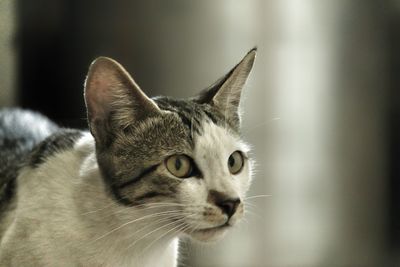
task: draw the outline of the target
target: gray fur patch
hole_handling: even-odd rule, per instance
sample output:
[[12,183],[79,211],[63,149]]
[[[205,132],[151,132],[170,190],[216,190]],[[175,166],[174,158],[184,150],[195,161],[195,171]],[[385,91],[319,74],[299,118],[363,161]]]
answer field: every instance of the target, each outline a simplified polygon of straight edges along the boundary
[[17,176],[20,169],[26,162],[32,149],[36,145],[52,133],[57,131],[58,127],[53,123],[43,116],[34,112],[17,109],[1,109],[0,112],[0,201],[2,206],[12,198],[16,185],[15,179]]
[[39,143],[49,135],[57,130],[59,128],[43,116],[37,113],[16,109],[2,109],[0,112],[0,179],[2,182],[11,180],[16,177],[19,168],[35,145]]
[[78,130],[68,129],[63,129],[53,134],[44,140],[38,145],[34,149],[30,155],[29,161],[29,165],[34,168],[39,166],[41,164],[48,158],[58,152],[72,148],[76,140],[82,136],[82,132]]

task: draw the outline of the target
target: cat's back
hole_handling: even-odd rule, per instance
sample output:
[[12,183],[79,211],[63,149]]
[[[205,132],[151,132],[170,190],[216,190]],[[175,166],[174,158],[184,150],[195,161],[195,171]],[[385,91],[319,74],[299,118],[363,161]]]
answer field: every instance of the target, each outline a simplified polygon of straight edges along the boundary
[[47,118],[35,112],[13,108],[0,109],[0,188],[3,189],[4,185],[16,178],[19,169],[28,156],[33,147],[50,135],[56,131],[59,128]]

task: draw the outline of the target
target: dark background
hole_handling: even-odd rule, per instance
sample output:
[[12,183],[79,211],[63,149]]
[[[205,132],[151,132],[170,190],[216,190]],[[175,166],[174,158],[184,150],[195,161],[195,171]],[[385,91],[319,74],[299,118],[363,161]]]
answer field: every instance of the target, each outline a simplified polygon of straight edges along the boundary
[[[254,45],[259,46],[259,56],[246,105],[245,126],[252,129],[244,137],[253,144],[260,167],[252,194],[270,193],[275,197],[269,202],[262,200],[255,212],[261,218],[249,220],[250,224],[225,242],[208,249],[187,242],[183,249],[188,266],[313,266],[387,266],[399,263],[400,229],[400,19],[398,1],[339,1],[335,4],[323,4],[317,1],[250,1],[246,4],[229,1],[140,1],[16,0],[10,12],[14,12],[15,31],[11,39],[15,53],[15,83],[13,104],[41,112],[65,127],[86,127],[83,84],[89,63],[98,56],[109,56],[122,63],[149,96],[162,94],[186,98],[211,83],[231,67]],[[317,148],[303,146],[311,135]],[[285,174],[287,169],[294,169],[293,174]],[[329,177],[325,183],[320,173]],[[314,174],[312,170],[322,168]]]

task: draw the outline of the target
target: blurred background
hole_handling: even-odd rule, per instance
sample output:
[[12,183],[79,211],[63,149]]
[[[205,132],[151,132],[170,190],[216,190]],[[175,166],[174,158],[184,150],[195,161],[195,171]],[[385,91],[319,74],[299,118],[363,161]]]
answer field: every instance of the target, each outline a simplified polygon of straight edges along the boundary
[[169,95],[176,97],[188,97],[209,85],[236,64],[248,50],[257,45],[259,49],[256,65],[245,91],[243,138],[253,145],[253,155],[257,161],[257,169],[249,196],[272,195],[249,200],[252,204],[244,222],[221,242],[207,246],[186,242],[181,246],[182,266],[219,266],[240,267],[273,266],[400,266],[400,88],[400,0],[246,0],[195,1],[181,0],[122,1],[90,0],[0,0],[0,106],[19,106],[40,111],[65,127],[85,127],[85,113],[82,92],[88,66],[95,57],[102,55],[113,57],[124,65],[148,96]]

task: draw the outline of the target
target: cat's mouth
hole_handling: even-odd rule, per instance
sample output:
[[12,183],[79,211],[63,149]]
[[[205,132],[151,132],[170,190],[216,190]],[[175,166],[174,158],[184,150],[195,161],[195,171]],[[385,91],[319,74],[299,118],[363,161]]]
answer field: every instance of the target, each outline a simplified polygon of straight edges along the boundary
[[223,237],[227,230],[233,226],[228,222],[225,223],[225,224],[214,227],[201,229],[198,229],[190,233],[190,236],[197,240],[205,242],[214,241],[215,241]]
[[226,229],[232,227],[232,226],[229,222],[229,221],[225,223],[225,224],[214,227],[201,229],[196,230],[196,231],[204,233],[206,233],[218,231],[224,229]]

